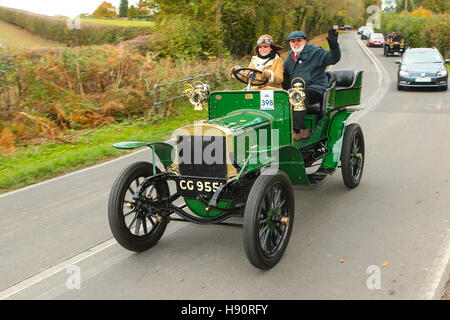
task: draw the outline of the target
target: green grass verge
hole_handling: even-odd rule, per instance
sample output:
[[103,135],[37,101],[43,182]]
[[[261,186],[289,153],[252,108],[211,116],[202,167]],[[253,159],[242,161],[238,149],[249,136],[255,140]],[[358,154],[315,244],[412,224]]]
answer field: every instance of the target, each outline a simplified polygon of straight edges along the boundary
[[105,161],[133,151],[115,149],[112,144],[123,141],[163,141],[169,138],[172,132],[179,127],[207,117],[207,111],[194,111],[190,104],[185,102],[177,104],[174,116],[154,122],[143,119],[130,119],[118,124],[100,127],[95,129],[69,132],[74,135],[76,142],[64,144],[56,143],[48,143],[24,147],[17,150],[15,155],[10,157],[0,156],[0,192],[4,192],[31,184],[91,165]]
[[111,25],[124,26],[145,27],[152,27],[156,24],[152,21],[147,21],[117,20],[97,19],[92,19],[84,18],[80,20],[83,22],[96,24]]
[[5,22],[0,19],[0,43],[8,47],[15,49],[32,49],[42,47],[51,47],[62,46],[60,43],[46,39],[23,29],[14,25]]

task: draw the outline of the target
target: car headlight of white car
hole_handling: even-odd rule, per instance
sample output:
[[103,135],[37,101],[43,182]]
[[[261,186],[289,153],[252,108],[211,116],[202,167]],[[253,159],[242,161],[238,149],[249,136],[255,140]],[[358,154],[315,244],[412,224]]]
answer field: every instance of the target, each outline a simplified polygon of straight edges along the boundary
[[447,76],[448,73],[447,70],[442,70],[438,72],[437,73],[437,77],[440,77]]
[[410,75],[410,73],[406,71],[401,70],[399,73],[400,76],[409,77]]

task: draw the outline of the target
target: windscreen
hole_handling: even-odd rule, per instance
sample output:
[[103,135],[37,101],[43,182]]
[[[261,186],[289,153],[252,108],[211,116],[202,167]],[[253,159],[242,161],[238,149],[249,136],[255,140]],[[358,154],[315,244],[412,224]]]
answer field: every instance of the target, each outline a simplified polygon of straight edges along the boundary
[[403,64],[404,63],[408,64],[415,63],[441,63],[443,62],[438,52],[434,51],[417,51],[415,52],[407,52],[404,56]]
[[373,39],[384,39],[383,35],[378,33],[374,33],[376,34],[372,34],[371,37]]

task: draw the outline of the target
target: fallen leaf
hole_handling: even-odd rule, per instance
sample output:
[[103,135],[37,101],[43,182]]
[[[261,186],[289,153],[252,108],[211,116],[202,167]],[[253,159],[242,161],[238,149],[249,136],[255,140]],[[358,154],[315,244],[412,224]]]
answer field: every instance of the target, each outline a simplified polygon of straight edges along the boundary
[[382,267],[384,267],[388,265],[388,263],[386,260],[382,265]]
[[344,263],[344,259],[340,259],[339,261],[340,263]]

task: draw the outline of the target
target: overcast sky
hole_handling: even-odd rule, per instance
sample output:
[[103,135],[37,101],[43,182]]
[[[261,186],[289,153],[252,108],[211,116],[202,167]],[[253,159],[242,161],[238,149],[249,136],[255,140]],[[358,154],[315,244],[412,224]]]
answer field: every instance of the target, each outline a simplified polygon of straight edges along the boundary
[[[51,16],[58,15],[62,15],[70,17],[74,17],[79,14],[84,13],[92,14],[95,10],[104,0],[0,0],[0,6],[11,7]],[[121,0],[106,0],[118,8]],[[139,0],[128,0],[129,5],[136,4]]]

